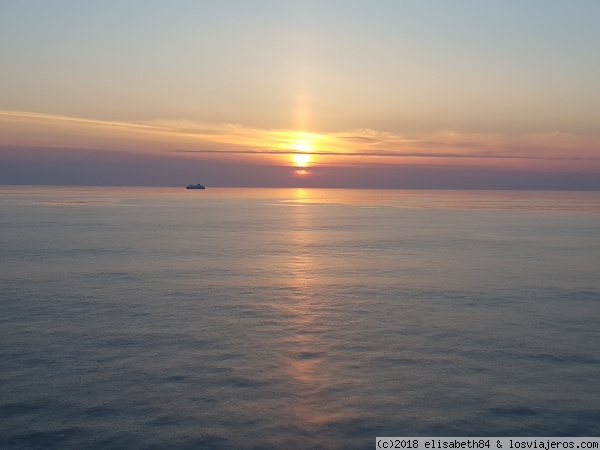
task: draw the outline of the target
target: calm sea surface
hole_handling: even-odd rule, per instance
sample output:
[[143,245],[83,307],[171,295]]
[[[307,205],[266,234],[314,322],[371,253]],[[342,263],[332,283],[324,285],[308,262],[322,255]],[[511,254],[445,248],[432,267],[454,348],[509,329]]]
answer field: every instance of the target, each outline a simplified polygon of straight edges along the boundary
[[600,436],[600,193],[229,189],[111,188],[0,187],[0,448],[198,448],[235,449],[374,448],[375,436]]

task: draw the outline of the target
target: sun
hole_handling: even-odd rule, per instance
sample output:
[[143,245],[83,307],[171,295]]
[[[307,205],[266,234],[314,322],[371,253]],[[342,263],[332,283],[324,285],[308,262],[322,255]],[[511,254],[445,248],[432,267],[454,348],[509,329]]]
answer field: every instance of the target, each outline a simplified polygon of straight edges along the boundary
[[287,164],[297,169],[298,174],[301,170],[305,174],[309,173],[307,169],[311,166],[318,163],[318,154],[315,150],[318,146],[318,142],[322,137],[314,133],[295,131],[284,131],[281,136],[280,143],[281,154],[285,155]]
[[296,166],[299,167],[303,168],[307,166],[311,161],[311,155],[306,153],[298,153],[293,155],[293,160]]
[[307,167],[308,164],[312,162],[312,159],[310,153],[313,149],[313,145],[309,140],[305,139],[298,139],[294,141],[291,147],[299,153],[293,154],[293,161],[296,167],[303,168]]

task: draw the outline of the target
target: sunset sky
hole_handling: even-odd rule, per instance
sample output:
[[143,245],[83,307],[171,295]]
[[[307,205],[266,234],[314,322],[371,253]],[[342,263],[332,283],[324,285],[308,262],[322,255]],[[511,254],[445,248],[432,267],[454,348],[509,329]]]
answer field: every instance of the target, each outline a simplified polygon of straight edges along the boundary
[[160,1],[0,0],[0,184],[131,185],[179,186],[198,181],[209,186],[315,186],[319,187],[600,189],[600,0],[514,0],[232,1]]

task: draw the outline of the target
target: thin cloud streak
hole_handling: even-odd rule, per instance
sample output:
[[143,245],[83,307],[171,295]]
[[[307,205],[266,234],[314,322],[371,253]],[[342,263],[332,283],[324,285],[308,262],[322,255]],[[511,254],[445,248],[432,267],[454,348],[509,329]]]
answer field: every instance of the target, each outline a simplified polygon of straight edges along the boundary
[[[365,164],[374,164],[374,159],[385,158],[392,164],[394,159],[431,161],[435,159],[460,162],[493,160],[543,162],[555,165],[561,163],[568,165],[564,170],[600,170],[600,136],[576,135],[556,132],[523,134],[473,133],[446,130],[419,134],[401,134],[369,129],[363,129],[324,133],[301,132],[287,129],[268,130],[249,127],[239,124],[212,123],[188,120],[157,120],[142,122],[109,121],[30,112],[0,110],[0,130],[4,138],[3,145],[44,148],[57,147],[143,153],[154,153],[187,156],[210,154],[221,157],[282,157],[308,153],[316,157],[312,164],[345,165],[350,157]],[[281,165],[284,161],[271,159],[269,163]],[[266,163],[263,159],[256,164]]]
[[[391,151],[383,152],[348,152],[338,151],[334,152],[320,151],[311,151],[310,155],[327,156],[369,156],[399,158],[406,157],[435,158],[462,158],[485,159],[519,159],[542,160],[569,161],[599,161],[600,157],[591,156],[589,157],[548,157],[524,155],[480,154],[438,153],[395,152]],[[283,151],[271,150],[217,150],[205,149],[203,150],[171,150],[175,153],[202,153],[211,154],[218,153],[253,155],[281,155]],[[298,151],[285,151],[285,154],[295,155],[298,154],[305,154],[308,152]]]

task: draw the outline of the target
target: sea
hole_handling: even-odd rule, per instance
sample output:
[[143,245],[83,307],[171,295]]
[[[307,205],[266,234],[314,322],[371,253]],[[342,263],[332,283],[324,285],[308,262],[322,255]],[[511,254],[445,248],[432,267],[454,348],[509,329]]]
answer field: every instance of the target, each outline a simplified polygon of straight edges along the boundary
[[0,196],[0,449],[371,449],[378,436],[600,436],[600,192],[370,190],[316,189],[161,188],[2,186]]

